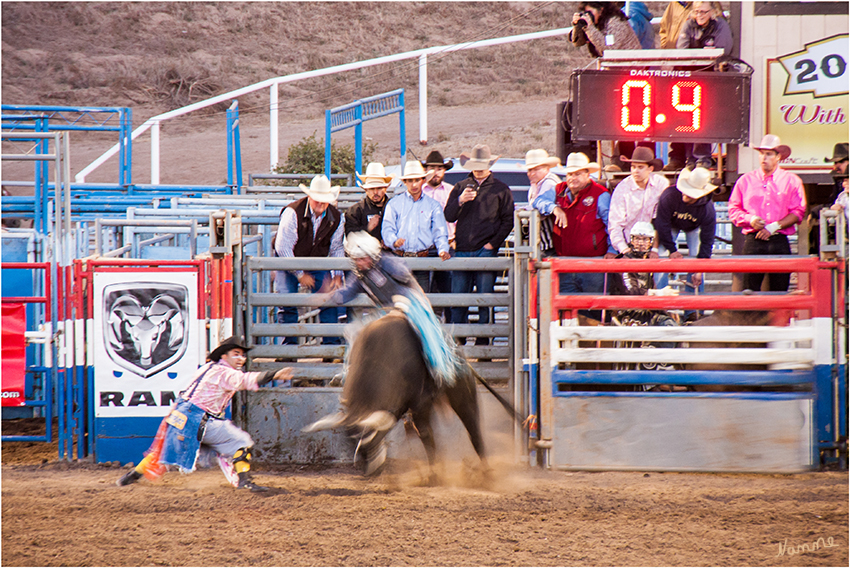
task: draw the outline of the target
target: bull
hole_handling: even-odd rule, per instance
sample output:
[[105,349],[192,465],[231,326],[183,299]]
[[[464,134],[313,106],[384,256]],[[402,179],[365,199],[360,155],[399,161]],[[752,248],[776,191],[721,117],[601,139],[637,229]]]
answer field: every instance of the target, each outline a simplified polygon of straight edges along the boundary
[[422,353],[419,337],[403,315],[393,312],[366,325],[360,332],[351,348],[346,377],[340,402],[343,409],[304,428],[304,433],[343,427],[358,443],[357,450],[365,459],[365,475],[374,475],[380,471],[387,458],[386,436],[399,419],[409,411],[414,425],[426,452],[431,472],[429,483],[435,483],[436,445],[430,420],[436,403],[443,394],[466,429],[485,473],[489,471],[482,436],[474,371],[464,362],[452,384],[438,384],[430,373]]

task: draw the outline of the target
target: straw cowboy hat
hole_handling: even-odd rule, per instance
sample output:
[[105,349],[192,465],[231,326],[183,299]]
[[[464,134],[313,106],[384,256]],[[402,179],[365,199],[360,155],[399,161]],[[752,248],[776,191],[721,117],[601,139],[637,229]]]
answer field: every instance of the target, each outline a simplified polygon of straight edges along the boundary
[[407,161],[404,166],[403,175],[399,177],[402,180],[412,180],[426,177],[426,173],[421,163],[415,160],[413,161]]
[[462,152],[459,157],[460,166],[468,170],[488,170],[498,160],[500,156],[492,156],[488,145],[475,145],[470,153]]
[[588,157],[583,153],[580,152],[576,153],[572,153],[568,155],[565,169],[566,173],[573,173],[580,170],[588,170],[589,173],[594,173],[600,171],[600,166],[595,162],[590,162]]
[[245,345],[244,337],[234,335],[222,341],[220,345],[211,352],[208,358],[212,361],[219,361],[224,354],[235,348],[239,348],[246,352],[252,348]]
[[451,160],[445,160],[439,151],[435,150],[429,153],[422,165],[427,168],[429,166],[440,166],[446,168],[447,170],[452,168],[455,163]]
[[629,163],[644,163],[653,167],[657,164],[654,162],[655,158],[655,154],[652,149],[641,146],[638,146],[634,151],[630,159],[620,157],[621,161]]
[[760,144],[758,146],[754,146],[753,149],[758,150],[772,150],[776,152],[780,155],[780,161],[787,159],[791,154],[791,148],[786,145],[781,145],[780,137],[770,134],[766,134],[762,139]]
[[339,186],[331,187],[331,183],[325,175],[318,175],[312,179],[309,188],[302,184],[299,184],[300,189],[309,197],[318,202],[325,203],[334,203],[338,198],[340,190]]
[[824,160],[825,163],[834,162],[839,162],[843,161],[848,160],[848,146],[850,146],[848,143],[839,143],[834,146],[832,158],[825,157]]
[[386,176],[383,164],[375,162],[367,164],[366,172],[362,175],[355,173],[359,187],[366,189],[381,188],[389,186],[393,176]]
[[551,167],[555,167],[560,165],[560,159],[553,156],[549,156],[545,149],[533,149],[526,152],[524,168],[528,170],[543,165]]
[[711,174],[707,169],[701,167],[697,167],[692,171],[684,168],[679,174],[676,185],[682,194],[694,199],[699,199],[713,191],[718,186],[710,184]]

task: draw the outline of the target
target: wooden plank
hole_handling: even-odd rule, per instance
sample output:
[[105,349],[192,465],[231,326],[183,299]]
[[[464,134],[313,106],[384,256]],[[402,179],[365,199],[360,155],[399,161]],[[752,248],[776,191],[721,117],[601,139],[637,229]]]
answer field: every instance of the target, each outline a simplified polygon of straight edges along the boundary
[[674,327],[670,326],[629,326],[625,327],[603,326],[560,326],[555,323],[551,332],[553,340],[644,341],[709,342],[739,342],[766,343],[774,341],[811,341],[814,337],[813,327],[738,326],[734,327],[710,326],[703,327],[695,326]]
[[652,349],[630,348],[589,348],[587,349],[561,349],[553,350],[552,357],[553,363],[615,363],[615,362],[684,364],[693,363],[719,364],[723,365],[734,364],[743,364],[764,365],[784,363],[812,363],[814,359],[814,349],[761,349],[755,348],[723,349],[668,349],[656,348]]

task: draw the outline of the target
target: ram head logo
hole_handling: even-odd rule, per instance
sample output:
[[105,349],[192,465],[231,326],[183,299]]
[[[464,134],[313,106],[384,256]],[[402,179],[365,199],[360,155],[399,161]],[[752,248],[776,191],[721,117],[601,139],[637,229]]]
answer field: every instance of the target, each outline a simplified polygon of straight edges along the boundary
[[104,335],[107,352],[114,362],[132,372],[147,378],[174,364],[186,351],[188,335],[188,312],[187,305],[188,291],[185,286],[159,283],[138,283],[106,286],[104,290]]

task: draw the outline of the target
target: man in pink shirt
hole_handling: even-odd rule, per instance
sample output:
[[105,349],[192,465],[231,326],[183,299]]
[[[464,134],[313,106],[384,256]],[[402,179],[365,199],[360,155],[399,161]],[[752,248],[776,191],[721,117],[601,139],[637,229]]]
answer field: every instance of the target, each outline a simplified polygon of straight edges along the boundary
[[[782,144],[778,136],[766,134],[755,149],[759,152],[760,168],[745,174],[736,182],[729,200],[729,217],[733,224],[741,228],[745,238],[743,255],[791,255],[788,235],[794,234],[806,211],[806,200],[802,181],[798,176],[779,167],[779,163],[790,156],[791,148]],[[787,291],[790,283],[790,273],[771,273],[768,278],[770,291]],[[744,288],[760,292],[764,273],[749,273],[744,276]]]

